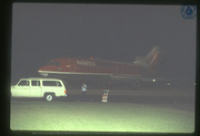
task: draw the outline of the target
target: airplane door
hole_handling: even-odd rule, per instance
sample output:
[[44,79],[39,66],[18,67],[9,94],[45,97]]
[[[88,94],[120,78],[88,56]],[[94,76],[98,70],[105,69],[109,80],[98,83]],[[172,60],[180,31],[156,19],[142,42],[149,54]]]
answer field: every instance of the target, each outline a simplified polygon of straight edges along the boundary
[[31,97],[41,97],[42,93],[41,90],[42,92],[40,82],[39,80],[32,80],[31,83],[31,88],[30,86],[31,90]]
[[71,72],[72,70],[71,60],[70,62],[69,60],[66,66],[66,71]]
[[15,92],[15,96],[20,97],[30,97],[30,91],[29,80],[21,80],[18,84],[17,88]]

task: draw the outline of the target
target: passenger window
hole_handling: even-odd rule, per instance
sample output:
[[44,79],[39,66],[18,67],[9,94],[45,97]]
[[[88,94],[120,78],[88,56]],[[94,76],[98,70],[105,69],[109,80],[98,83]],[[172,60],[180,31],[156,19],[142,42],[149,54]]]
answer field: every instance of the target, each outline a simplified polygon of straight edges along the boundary
[[20,86],[29,86],[29,81],[25,80],[24,80],[20,81],[21,82],[17,85]]
[[61,83],[57,81],[43,81],[43,86],[61,86]]
[[40,82],[38,81],[31,81],[32,86],[40,86]]

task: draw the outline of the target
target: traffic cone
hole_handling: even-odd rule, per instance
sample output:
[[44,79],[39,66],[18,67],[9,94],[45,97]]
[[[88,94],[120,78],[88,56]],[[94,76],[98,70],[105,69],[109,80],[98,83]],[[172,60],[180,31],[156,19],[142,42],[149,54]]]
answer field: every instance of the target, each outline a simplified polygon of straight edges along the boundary
[[108,92],[110,91],[105,90],[107,91],[104,91],[102,98],[102,102],[103,102],[107,103],[108,101]]

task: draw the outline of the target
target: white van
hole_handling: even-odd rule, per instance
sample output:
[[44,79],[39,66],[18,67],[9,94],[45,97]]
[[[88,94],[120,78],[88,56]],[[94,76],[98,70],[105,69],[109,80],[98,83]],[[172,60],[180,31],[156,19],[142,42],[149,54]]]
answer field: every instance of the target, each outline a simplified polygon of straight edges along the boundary
[[16,85],[12,86],[11,87],[11,96],[14,97],[42,97],[46,99],[48,101],[52,101],[54,98],[55,97],[67,96],[67,91],[64,84],[61,79],[43,78],[23,78],[19,80],[19,81]]

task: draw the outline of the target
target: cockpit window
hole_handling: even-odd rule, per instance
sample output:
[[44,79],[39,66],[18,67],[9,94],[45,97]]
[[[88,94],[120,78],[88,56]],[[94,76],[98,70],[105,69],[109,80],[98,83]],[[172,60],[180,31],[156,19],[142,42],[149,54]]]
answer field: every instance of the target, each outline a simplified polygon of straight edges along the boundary
[[61,64],[60,62],[49,62],[45,65],[53,65],[57,66]]

